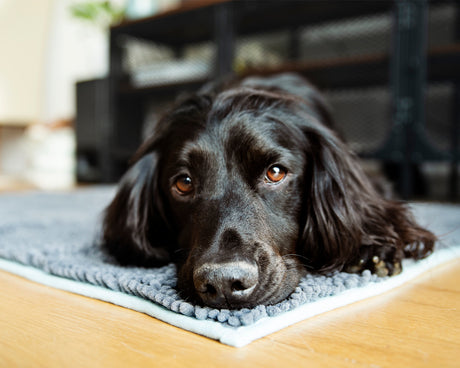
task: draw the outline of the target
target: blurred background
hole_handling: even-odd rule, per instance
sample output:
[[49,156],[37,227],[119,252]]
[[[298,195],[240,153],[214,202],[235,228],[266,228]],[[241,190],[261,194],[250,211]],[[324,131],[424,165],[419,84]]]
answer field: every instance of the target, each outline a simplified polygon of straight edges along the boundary
[[460,170],[460,4],[459,0],[443,1],[413,0],[384,1],[320,0],[289,1],[261,0],[114,0],[110,1],[62,0],[0,0],[0,186],[0,190],[28,188],[49,189],[69,189],[81,184],[114,183],[126,169],[130,158],[164,108],[182,93],[195,90],[210,80],[229,76],[264,75],[288,71],[300,73],[314,82],[326,96],[340,132],[362,159],[366,168],[375,174],[385,175],[403,198],[459,202],[460,184],[458,178]]

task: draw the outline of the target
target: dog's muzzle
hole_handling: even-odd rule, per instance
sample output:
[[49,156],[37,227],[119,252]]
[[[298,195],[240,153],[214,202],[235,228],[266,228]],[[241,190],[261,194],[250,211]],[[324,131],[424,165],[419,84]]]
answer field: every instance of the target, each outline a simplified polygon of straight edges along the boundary
[[198,295],[206,305],[218,308],[243,307],[248,304],[248,300],[255,290],[258,282],[259,276],[258,267],[254,264],[243,261],[233,261],[235,262],[215,263],[205,263],[194,270],[193,275],[194,286]]

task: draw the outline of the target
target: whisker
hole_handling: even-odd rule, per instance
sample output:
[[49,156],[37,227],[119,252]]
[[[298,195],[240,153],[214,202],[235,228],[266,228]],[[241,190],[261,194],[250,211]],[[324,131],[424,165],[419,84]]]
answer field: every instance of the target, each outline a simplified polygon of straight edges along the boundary
[[282,256],[282,258],[294,257],[296,258],[303,259],[308,262],[311,261],[310,259],[302,255],[293,253],[291,254],[287,254]]
[[457,226],[449,231],[448,231],[444,233],[439,235],[438,238],[440,240],[442,239],[440,238],[444,238],[449,235],[450,235],[455,232],[459,230],[460,230],[460,225]]
[[293,253],[291,254],[287,254],[282,256],[282,258],[288,258],[290,257],[295,258],[299,260],[304,260],[304,262],[301,262],[301,265],[306,268],[309,269],[313,270],[314,268],[311,266],[309,264],[311,260],[303,255]]

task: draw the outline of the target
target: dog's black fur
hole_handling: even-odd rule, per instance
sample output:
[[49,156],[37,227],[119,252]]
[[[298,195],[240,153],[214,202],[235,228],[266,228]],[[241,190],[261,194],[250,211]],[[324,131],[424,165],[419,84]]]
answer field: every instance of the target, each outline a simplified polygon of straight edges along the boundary
[[159,121],[151,138],[142,145],[135,157],[133,165],[120,182],[118,192],[106,212],[103,233],[104,245],[120,263],[153,266],[174,260],[178,265],[178,287],[184,296],[194,301],[214,307],[236,308],[275,303],[290,295],[305,272],[329,272],[335,270],[357,272],[366,268],[381,275],[394,274],[400,271],[400,262],[404,257],[421,258],[430,254],[436,239],[434,235],[416,224],[410,212],[402,203],[385,199],[376,191],[357,163],[357,159],[334,132],[325,104],[315,88],[298,76],[287,74],[266,78],[249,78],[221,89],[207,87],[197,94],[180,102]]

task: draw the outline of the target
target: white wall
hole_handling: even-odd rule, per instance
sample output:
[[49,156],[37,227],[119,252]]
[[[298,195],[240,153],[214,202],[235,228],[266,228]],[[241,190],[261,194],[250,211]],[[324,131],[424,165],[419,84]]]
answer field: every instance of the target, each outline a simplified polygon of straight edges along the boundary
[[99,78],[106,75],[108,68],[108,31],[86,23],[71,16],[69,6],[77,0],[54,0],[50,20],[50,31],[48,40],[44,73],[45,77],[43,109],[41,119],[47,122],[62,119],[72,118],[75,113],[75,83],[80,80]]
[[0,122],[36,122],[40,115],[43,103],[42,87],[44,82],[44,76],[43,72],[45,59],[45,50],[44,46],[47,38],[52,0],[0,0]]
[[0,0],[0,122],[50,123],[62,119],[72,119],[75,113],[75,81],[102,77],[107,73],[108,51],[107,32],[72,17],[69,9],[70,5],[79,0]]

